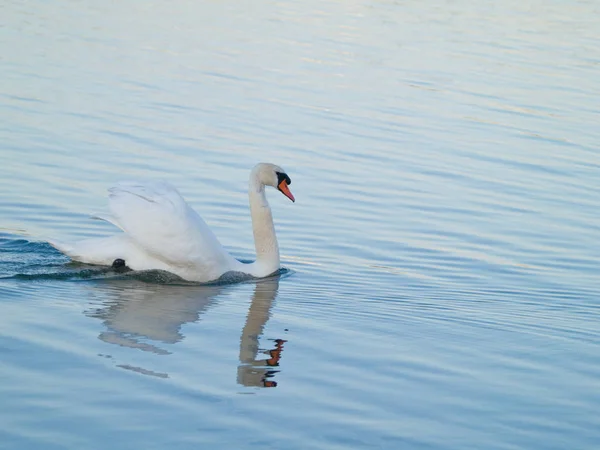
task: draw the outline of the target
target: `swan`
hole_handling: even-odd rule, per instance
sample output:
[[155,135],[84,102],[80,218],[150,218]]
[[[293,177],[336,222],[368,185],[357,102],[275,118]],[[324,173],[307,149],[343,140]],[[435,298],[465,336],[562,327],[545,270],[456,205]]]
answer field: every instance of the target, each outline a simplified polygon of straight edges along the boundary
[[188,281],[207,282],[216,280],[228,272],[239,272],[257,278],[264,278],[280,269],[280,255],[271,210],[265,194],[265,185],[274,187],[295,203],[295,199],[289,188],[292,180],[280,166],[267,163],[259,163],[251,170],[248,193],[256,253],[256,260],[251,263],[242,263],[228,253],[198,213],[191,208],[174,186],[166,182],[122,182],[109,189],[109,215],[96,215],[91,217],[109,222],[123,231],[108,237],[86,239],[71,243],[49,239],[49,244],[74,260],[95,265],[125,265],[133,270],[151,270],[155,269],[168,271]]

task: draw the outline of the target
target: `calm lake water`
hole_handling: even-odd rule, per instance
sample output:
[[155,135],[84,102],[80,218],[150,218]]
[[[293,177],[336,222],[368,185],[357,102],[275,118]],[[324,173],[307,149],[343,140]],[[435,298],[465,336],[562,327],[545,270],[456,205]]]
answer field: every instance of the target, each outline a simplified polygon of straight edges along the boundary
[[[0,417],[0,449],[195,449],[199,448],[582,449],[600,449],[600,152],[600,49],[599,4],[595,1],[441,1],[170,2],[8,1],[0,6]],[[44,242],[46,238],[72,239],[108,235],[115,229],[87,217],[106,208],[108,187],[121,179],[165,179],[175,184],[235,257],[252,260],[254,251],[246,190],[249,171],[259,160],[283,165],[292,179],[295,205],[273,190],[269,192],[285,268],[279,278],[217,286],[186,285],[162,273],[120,275],[104,268],[72,263]]]

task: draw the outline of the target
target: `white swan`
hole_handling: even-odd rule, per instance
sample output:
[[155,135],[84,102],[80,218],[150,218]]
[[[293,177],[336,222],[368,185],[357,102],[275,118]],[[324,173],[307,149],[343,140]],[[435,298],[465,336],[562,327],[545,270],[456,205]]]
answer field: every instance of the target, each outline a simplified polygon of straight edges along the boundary
[[271,212],[265,193],[265,186],[274,186],[291,200],[296,201],[288,187],[292,181],[282,168],[272,164],[260,163],[251,170],[249,185],[249,199],[257,261],[247,264],[240,262],[227,252],[203,220],[187,203],[173,186],[165,182],[142,183],[138,182],[123,182],[109,189],[109,208],[112,215],[100,215],[92,217],[107,221],[120,228],[124,232],[109,237],[87,239],[72,243],[49,241],[52,246],[75,260],[86,263],[102,265],[110,265],[118,259],[124,260],[126,265],[133,270],[146,270],[157,269],[169,271],[188,281],[206,282],[215,280],[230,271],[241,272],[258,278],[270,275],[280,268],[280,255]]

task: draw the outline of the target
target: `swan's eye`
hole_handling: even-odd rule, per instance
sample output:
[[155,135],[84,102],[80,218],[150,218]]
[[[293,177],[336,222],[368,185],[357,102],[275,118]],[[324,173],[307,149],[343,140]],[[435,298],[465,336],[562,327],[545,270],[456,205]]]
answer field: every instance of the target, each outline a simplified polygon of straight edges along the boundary
[[276,172],[278,179],[277,185],[279,186],[283,181],[285,181],[287,185],[291,185],[291,180],[287,174],[286,173]]

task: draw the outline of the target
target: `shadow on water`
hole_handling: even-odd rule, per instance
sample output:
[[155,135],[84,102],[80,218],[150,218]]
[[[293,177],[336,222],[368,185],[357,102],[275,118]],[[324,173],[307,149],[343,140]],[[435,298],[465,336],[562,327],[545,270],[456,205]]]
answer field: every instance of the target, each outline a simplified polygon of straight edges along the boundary
[[[161,355],[170,355],[170,351],[160,347],[160,343],[175,344],[184,338],[181,329],[184,324],[196,322],[202,317],[229,286],[220,284],[200,286],[158,285],[142,286],[138,289],[126,288],[112,290],[113,296],[103,302],[102,306],[84,311],[87,316],[102,320],[107,329],[98,336],[103,342]],[[277,372],[274,368],[278,366],[285,341],[278,339],[274,341],[274,348],[265,351],[260,348],[259,340],[270,317],[272,307],[278,291],[279,283],[279,275],[272,278],[256,281],[252,298],[240,339],[237,378],[239,384],[250,387],[274,387],[278,384],[272,379]],[[168,378],[168,374],[153,371],[140,367],[123,364],[118,367],[147,375]]]

